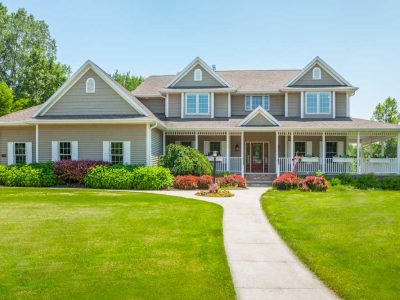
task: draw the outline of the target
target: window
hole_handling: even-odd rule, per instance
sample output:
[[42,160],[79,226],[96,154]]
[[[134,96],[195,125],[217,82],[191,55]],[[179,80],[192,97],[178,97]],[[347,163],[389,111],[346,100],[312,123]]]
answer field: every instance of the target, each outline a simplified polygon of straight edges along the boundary
[[245,110],[248,111],[252,111],[258,107],[260,106],[264,108],[264,109],[268,111],[269,109],[269,96],[246,96],[245,99]]
[[185,104],[186,110],[186,114],[209,114],[209,94],[186,94],[186,106]]
[[191,147],[192,146],[192,142],[190,141],[183,141],[182,140],[181,145],[188,147]]
[[321,69],[319,67],[315,67],[313,70],[313,80],[321,80]]
[[123,164],[124,160],[123,153],[123,142],[111,142],[110,145],[111,159],[111,163],[114,164]]
[[200,69],[196,69],[194,72],[194,81],[202,81],[202,70]]
[[15,163],[18,164],[22,164],[26,163],[26,144],[24,143],[14,143],[14,149]]
[[304,142],[295,142],[295,148],[294,150],[296,155],[297,152],[297,155],[302,156],[306,156],[306,143]]
[[95,93],[95,80],[92,78],[88,78],[86,81],[86,93]]
[[331,158],[335,156],[337,156],[337,142],[326,142],[326,158]]
[[60,142],[59,145],[59,159],[62,160],[71,160],[72,158],[72,151],[71,142]]
[[306,94],[306,114],[330,114],[331,112],[331,96],[330,92],[309,92],[307,93]]
[[217,151],[218,152],[217,155],[221,155],[221,143],[219,142],[210,142],[210,153],[212,156],[213,151]]

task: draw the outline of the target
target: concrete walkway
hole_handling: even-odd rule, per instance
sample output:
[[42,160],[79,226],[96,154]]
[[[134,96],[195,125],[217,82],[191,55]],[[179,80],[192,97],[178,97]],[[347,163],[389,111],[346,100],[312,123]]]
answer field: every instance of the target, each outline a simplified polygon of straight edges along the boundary
[[162,191],[157,193],[172,195],[209,201],[222,205],[224,209],[223,226],[225,248],[238,299],[336,299],[335,295],[328,289],[300,262],[280,238],[266,218],[261,208],[259,199],[267,188],[252,187],[247,190],[234,191],[236,197],[228,198],[208,198],[195,196],[193,191]]

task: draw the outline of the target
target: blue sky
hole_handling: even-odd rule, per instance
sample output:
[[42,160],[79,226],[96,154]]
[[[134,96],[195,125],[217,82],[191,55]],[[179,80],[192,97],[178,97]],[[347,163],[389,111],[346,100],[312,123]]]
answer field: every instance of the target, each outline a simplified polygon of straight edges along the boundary
[[207,1],[132,1],[38,0],[7,0],[2,2],[11,12],[23,6],[38,19],[44,20],[49,25],[52,36],[57,40],[59,60],[71,66],[74,72],[86,59],[91,59],[110,73],[116,69],[146,76],[153,74],[174,74],[182,69],[195,57],[200,56],[210,65],[215,64],[219,70],[234,69],[283,69],[302,68],[317,55],[321,57],[351,83],[361,88],[352,99],[351,114],[355,117],[370,118],[376,104],[389,96],[395,97],[400,101],[400,1],[322,1]]

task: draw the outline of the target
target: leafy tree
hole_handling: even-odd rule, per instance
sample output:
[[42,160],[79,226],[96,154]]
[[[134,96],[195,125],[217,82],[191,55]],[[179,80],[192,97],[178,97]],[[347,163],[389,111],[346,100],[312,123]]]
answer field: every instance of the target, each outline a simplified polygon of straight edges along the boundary
[[[393,124],[399,124],[400,118],[400,113],[398,107],[397,102],[395,98],[388,97],[383,103],[379,103],[376,107],[372,119],[375,121]],[[388,157],[396,157],[397,151],[397,142],[395,138],[391,138],[384,143],[384,155]],[[380,155],[381,148],[383,145],[383,142],[381,147],[377,145],[370,147],[370,151],[369,155],[372,157]]]
[[123,86],[128,90],[131,91],[135,90],[143,81],[145,79],[141,76],[131,75],[130,72],[124,73],[119,73],[117,69],[112,76],[112,77]]
[[51,38],[48,26],[44,21],[35,20],[34,16],[28,13],[23,9],[18,9],[16,12],[8,14],[6,7],[0,3],[0,81],[3,81],[13,90],[15,99],[25,98],[30,99],[29,105],[39,104],[48,99],[67,79],[70,72],[70,67],[57,62],[56,57],[56,45],[55,40]]
[[10,112],[13,104],[13,91],[10,89],[9,88],[5,82],[0,82],[0,115],[4,115]]

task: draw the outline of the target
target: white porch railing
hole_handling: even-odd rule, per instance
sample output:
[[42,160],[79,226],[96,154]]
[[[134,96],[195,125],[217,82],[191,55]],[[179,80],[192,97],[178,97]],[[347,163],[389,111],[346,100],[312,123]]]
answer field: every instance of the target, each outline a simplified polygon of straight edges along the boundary
[[241,173],[242,161],[241,157],[230,157],[230,172]]
[[[241,171],[242,160],[241,157],[230,157],[229,163],[230,162],[229,170],[228,171],[227,161],[227,157],[218,156],[216,160],[216,172],[225,172],[227,171],[235,173],[240,173]],[[213,167],[213,159],[209,157],[209,160]]]
[[[324,170],[325,174],[338,174],[342,173],[355,174],[357,173],[357,162],[356,158],[325,158],[325,167],[322,158],[319,158],[317,162],[309,162],[301,161],[298,165],[298,173],[303,174],[309,174]],[[390,174],[398,173],[399,167],[397,158],[361,158],[359,168],[361,173]],[[293,164],[292,158],[284,157],[280,157],[278,160],[279,169],[280,173],[285,173],[292,172],[293,168],[292,162]]]

